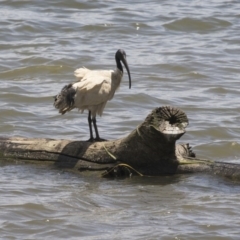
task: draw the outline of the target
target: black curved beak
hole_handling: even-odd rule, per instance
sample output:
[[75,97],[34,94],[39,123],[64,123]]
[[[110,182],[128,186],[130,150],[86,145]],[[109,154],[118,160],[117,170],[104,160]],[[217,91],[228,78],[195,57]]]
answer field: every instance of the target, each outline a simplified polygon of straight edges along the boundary
[[129,89],[131,89],[131,77],[130,72],[127,61],[125,57],[124,58],[123,56],[122,61],[128,73],[129,79]]

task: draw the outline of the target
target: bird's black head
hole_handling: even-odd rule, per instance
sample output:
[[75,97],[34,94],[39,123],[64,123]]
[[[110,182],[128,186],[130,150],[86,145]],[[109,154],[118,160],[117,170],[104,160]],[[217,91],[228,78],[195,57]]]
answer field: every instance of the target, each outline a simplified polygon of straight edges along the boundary
[[126,54],[124,50],[122,49],[120,49],[116,52],[115,57],[115,58],[121,60],[121,62],[124,57],[126,60]]
[[122,61],[122,62],[124,65],[128,73],[129,79],[129,88],[131,88],[131,77],[129,68],[127,62],[126,58],[126,54],[124,50],[120,49],[116,52],[115,57],[117,65],[117,68],[121,71],[123,72],[123,69],[120,61]]

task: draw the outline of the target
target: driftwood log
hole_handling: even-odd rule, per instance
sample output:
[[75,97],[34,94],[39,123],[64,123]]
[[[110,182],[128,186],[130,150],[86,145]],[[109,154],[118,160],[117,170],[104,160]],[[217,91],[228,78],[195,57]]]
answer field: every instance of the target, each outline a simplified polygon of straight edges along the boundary
[[79,170],[77,171],[90,170],[102,170],[104,176],[122,176],[135,174],[151,176],[157,176],[165,174],[194,173],[192,172],[209,172],[240,180],[240,165],[217,162],[206,160],[197,159],[188,144],[176,144],[176,141],[183,135],[188,124],[188,119],[185,113],[179,109],[174,107],[167,106],[154,109],[139,126],[126,137],[121,139],[102,142],[93,142],[61,140],[51,139],[36,139],[38,138],[29,139],[17,137],[11,138],[0,138],[0,159],[5,161],[9,160],[31,162],[51,163],[58,167]]

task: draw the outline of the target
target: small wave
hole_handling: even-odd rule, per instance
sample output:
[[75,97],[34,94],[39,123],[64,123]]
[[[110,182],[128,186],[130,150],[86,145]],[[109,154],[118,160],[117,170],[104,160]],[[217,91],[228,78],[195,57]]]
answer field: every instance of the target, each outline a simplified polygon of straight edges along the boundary
[[[240,156],[239,153],[239,146],[240,146],[239,142],[233,140],[233,141],[216,140],[216,141],[211,142],[206,144],[198,145],[200,146],[195,147],[197,151],[201,152],[210,159],[216,160],[219,161],[227,161],[225,162],[231,161],[235,161],[239,163]],[[215,136],[216,134],[217,139],[220,139],[226,135],[232,134],[226,129],[211,129],[211,135],[213,132]],[[219,131],[219,130],[224,130],[220,132]],[[209,134],[209,132],[206,133]]]
[[[19,90],[19,92],[25,92],[21,94],[17,93],[12,93],[10,92],[2,93],[2,101],[5,103],[7,103],[7,107],[5,108],[8,108],[8,106],[12,106],[16,105],[21,106],[25,106],[30,103],[33,104],[43,104],[47,102],[48,104],[49,100],[51,100],[50,103],[52,103],[53,99],[50,97],[49,96],[47,92],[44,96],[44,94],[45,92],[29,87],[29,89],[28,90],[26,86],[24,87],[15,87],[15,92],[18,88]],[[40,101],[41,99],[41,103]]]
[[178,19],[170,22],[163,25],[164,27],[170,30],[186,32],[206,32],[210,31],[217,30],[231,26],[231,23],[225,20],[220,19],[216,18],[208,17],[209,18],[199,19],[186,17],[184,18]]
[[90,32],[95,31],[101,31],[108,30],[111,26],[112,28],[113,24],[107,23],[101,23],[103,24],[98,24],[92,25],[94,24],[84,25],[81,29],[81,30]]
[[190,71],[192,72],[188,72],[187,74],[180,75],[183,76],[187,76],[191,78],[197,79],[204,78],[208,78],[208,76],[203,74],[196,71]]
[[236,94],[236,97],[239,93],[239,90],[237,89],[231,89],[228,87],[217,86],[215,87],[210,87],[204,92],[207,94],[214,94],[218,95],[220,94],[224,95],[229,94]]
[[36,76],[37,74],[41,75],[46,74],[56,73],[65,72],[67,67],[65,67],[62,65],[56,66],[58,65],[34,65],[30,66],[4,71],[0,73],[0,78],[3,79],[13,79],[17,80],[18,79],[22,79],[27,77]]
[[[51,3],[56,7],[58,7],[64,9],[64,8],[66,9],[70,8],[75,9],[79,9],[84,10],[100,8],[105,8],[109,5],[103,2],[98,2],[97,7],[96,6],[95,2],[87,1],[82,1],[72,0],[68,1],[62,0],[63,1],[58,1]],[[54,10],[55,12],[55,9]]]

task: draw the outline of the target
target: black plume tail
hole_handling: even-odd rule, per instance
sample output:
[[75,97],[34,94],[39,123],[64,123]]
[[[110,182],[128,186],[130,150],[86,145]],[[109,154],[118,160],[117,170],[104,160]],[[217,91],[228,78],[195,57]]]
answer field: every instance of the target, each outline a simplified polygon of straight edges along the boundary
[[59,94],[54,97],[54,104],[55,108],[59,110],[59,113],[64,114],[68,111],[72,110],[74,107],[74,99],[76,92],[77,91],[73,88],[73,84],[69,84],[69,85],[64,86]]

